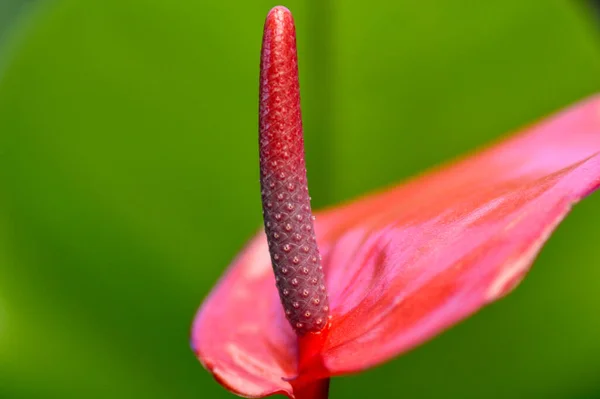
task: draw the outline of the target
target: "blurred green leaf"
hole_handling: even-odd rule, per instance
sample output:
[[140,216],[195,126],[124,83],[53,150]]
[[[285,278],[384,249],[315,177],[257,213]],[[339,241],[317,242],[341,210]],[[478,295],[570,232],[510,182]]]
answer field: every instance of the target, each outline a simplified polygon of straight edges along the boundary
[[[200,366],[187,346],[194,311],[232,258],[260,224],[257,148],[257,98],[258,60],[263,19],[272,3],[266,1],[214,3],[188,1],[168,2],[133,0],[56,0],[37,16],[0,84],[0,310],[0,397],[118,398],[231,397]],[[311,193],[317,205],[327,205],[396,181],[456,155],[599,89],[600,47],[583,10],[561,1],[450,2],[397,2],[378,0],[366,7],[362,2],[288,1],[297,23]],[[600,256],[595,249],[600,215],[597,195],[582,204],[559,230],[524,285],[510,297],[407,356],[362,375],[333,381],[332,397],[394,396],[395,391],[407,397],[578,397],[600,389],[596,376],[600,373],[600,325],[597,317]]]

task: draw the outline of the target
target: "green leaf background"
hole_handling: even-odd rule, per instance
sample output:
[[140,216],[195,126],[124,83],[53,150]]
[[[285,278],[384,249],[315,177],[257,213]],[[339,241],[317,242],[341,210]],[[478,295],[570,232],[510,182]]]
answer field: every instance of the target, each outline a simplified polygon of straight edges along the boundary
[[[189,348],[189,331],[194,312],[230,260],[260,225],[257,155],[257,76],[262,23],[272,1],[51,0],[42,2],[7,0],[0,21],[0,38],[4,42],[0,83],[0,398],[231,398],[198,363]],[[600,89],[600,43],[590,10],[582,3],[555,0],[493,1],[289,0],[297,24],[309,177],[314,204],[320,208],[395,182],[472,149]],[[513,294],[409,354],[360,375],[334,379],[332,398],[600,398],[600,251],[600,197],[595,194],[579,205],[551,239],[528,278]]]

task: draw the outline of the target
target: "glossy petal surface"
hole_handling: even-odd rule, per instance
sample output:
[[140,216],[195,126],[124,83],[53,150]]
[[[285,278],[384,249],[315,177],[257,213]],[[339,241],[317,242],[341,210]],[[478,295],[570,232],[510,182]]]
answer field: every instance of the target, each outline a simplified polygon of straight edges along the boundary
[[397,187],[318,214],[315,227],[323,258],[332,309],[331,327],[321,354],[323,368],[297,371],[297,352],[295,337],[286,322],[275,288],[264,233],[260,232],[233,264],[199,311],[193,330],[193,345],[200,360],[225,385],[237,393],[256,397],[278,392],[293,396],[290,384],[283,379],[302,374],[309,379],[358,371],[385,361],[418,345],[513,289],[523,277],[543,244],[574,203],[600,186],[600,97],[593,97],[573,106],[491,147],[448,166],[428,173]]

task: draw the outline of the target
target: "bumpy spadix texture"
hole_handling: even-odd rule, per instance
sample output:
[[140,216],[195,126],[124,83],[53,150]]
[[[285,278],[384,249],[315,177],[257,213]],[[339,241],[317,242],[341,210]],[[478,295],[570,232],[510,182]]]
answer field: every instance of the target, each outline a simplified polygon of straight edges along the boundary
[[277,286],[286,316],[294,329],[300,335],[321,330],[327,324],[329,308],[324,277],[314,231],[306,175],[300,101],[294,21],[290,12],[283,7],[276,7],[268,15],[265,23],[261,59],[259,123],[259,144],[260,150],[261,192],[266,235]]
[[298,353],[295,335],[288,325],[276,291],[264,233],[260,232],[237,258],[200,309],[194,324],[193,343],[198,358],[226,388],[239,394],[256,398],[279,392],[294,398],[294,387],[283,378],[299,377],[309,380],[361,370],[385,361],[418,345],[513,289],[525,275],[541,247],[575,202],[600,186],[600,97],[592,97],[488,149],[392,189],[317,214],[316,231],[328,284],[331,313],[330,328],[313,366],[298,369]]

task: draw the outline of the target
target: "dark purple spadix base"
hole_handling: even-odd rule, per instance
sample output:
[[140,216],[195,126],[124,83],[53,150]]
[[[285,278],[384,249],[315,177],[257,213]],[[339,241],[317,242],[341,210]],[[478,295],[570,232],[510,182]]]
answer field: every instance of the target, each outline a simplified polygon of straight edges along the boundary
[[280,297],[288,320],[299,335],[319,331],[327,325],[329,313],[328,299],[320,257],[315,237],[306,176],[302,122],[301,117],[295,32],[294,22],[289,11],[283,7],[276,7],[268,15],[265,24],[261,57],[259,125],[260,131],[259,143],[260,151],[261,191],[264,221],[272,264]]

